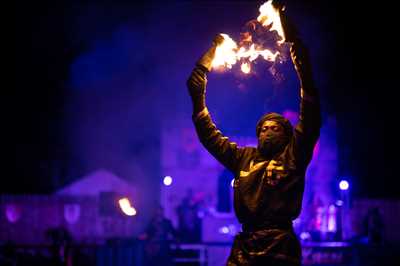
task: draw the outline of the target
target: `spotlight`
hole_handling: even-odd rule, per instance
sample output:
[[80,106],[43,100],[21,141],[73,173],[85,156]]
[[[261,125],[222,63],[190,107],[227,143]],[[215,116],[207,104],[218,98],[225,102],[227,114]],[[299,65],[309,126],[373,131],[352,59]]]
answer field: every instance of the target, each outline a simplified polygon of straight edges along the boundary
[[339,186],[340,190],[348,190],[349,188],[349,182],[345,180],[341,180],[343,181],[340,181]]
[[228,234],[229,232],[229,228],[226,226],[222,226],[224,227],[219,228],[219,233],[224,234]]
[[230,184],[232,188],[233,186],[234,188],[234,181],[236,180],[232,179]]
[[308,232],[301,232],[300,235],[300,239],[304,241],[306,240],[310,240],[311,238],[311,234]]
[[337,200],[336,203],[336,205],[340,207],[343,206],[344,203],[343,200]]
[[172,177],[170,176],[165,176],[163,180],[164,185],[166,186],[170,186],[172,183]]

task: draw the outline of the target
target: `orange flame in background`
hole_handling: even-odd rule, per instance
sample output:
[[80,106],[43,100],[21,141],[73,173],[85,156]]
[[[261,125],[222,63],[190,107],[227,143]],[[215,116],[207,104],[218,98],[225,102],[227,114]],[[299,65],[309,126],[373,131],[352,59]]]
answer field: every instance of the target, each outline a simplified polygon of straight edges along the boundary
[[124,197],[125,198],[121,198],[118,202],[120,207],[124,214],[128,215],[129,216],[133,216],[137,213],[135,209],[131,204],[128,198]]
[[[279,54],[279,52],[274,53],[268,49],[263,49],[262,47],[252,43],[252,36],[248,34],[243,41],[251,45],[247,48],[243,46],[238,48],[238,46],[232,38],[226,34],[220,34],[224,37],[224,41],[218,47],[217,45],[215,56],[212,63],[213,69],[226,67],[230,70],[235,63],[244,59],[247,60],[241,64],[242,73],[249,74],[252,66],[249,64],[260,56],[264,57],[264,60],[274,62]],[[284,42],[283,31],[278,10],[272,5],[272,0],[270,0],[259,7],[260,14],[257,19],[264,27],[270,27],[269,31],[275,30],[281,38],[281,40],[276,42],[280,45]]]

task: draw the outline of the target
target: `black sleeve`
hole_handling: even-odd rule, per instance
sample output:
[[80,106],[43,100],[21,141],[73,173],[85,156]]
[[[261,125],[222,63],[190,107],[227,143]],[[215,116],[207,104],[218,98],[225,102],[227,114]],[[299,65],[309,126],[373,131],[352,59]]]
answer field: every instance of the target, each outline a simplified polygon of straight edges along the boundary
[[213,122],[207,108],[196,115],[193,116],[193,121],[195,125],[196,131],[200,141],[207,150],[222,164],[229,170],[234,173],[237,172],[238,164],[243,153],[244,149],[239,147],[236,143],[232,142],[219,131],[216,126]]
[[313,88],[303,89],[302,87],[301,92],[300,112],[299,123],[296,125],[294,134],[297,151],[297,155],[307,163],[311,160],[314,147],[317,142],[320,135],[321,122],[321,118],[320,103],[318,92]]

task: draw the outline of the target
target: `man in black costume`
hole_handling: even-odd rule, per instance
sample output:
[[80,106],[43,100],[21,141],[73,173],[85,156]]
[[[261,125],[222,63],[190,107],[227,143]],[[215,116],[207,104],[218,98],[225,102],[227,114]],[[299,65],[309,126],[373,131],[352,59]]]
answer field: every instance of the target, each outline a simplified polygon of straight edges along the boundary
[[292,221],[299,216],[301,209],[305,180],[306,169],[312,158],[313,149],[319,137],[321,121],[319,97],[312,78],[311,68],[307,50],[298,38],[293,42],[290,50],[292,60],[298,75],[300,83],[300,120],[294,129],[288,120],[276,113],[268,113],[261,117],[256,127],[256,133],[258,140],[258,147],[241,147],[232,142],[219,131],[213,122],[205,104],[206,74],[211,68],[211,64],[217,46],[223,42],[223,37],[217,34],[212,46],[197,63],[188,80],[187,84],[193,104],[193,120],[199,139],[206,149],[221,163],[235,175],[234,188],[234,206],[236,215],[242,226],[242,231],[235,237],[227,265],[301,265],[301,246],[293,230]]

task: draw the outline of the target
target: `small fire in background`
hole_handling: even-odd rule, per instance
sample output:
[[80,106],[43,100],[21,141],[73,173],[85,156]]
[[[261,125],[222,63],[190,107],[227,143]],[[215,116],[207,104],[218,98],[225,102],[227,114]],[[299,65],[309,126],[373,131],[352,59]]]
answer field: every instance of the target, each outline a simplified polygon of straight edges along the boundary
[[[265,49],[263,46],[263,41],[259,40],[254,42],[255,39],[262,39],[253,35],[258,33],[256,32],[252,34],[249,30],[241,34],[241,40],[238,45],[228,34],[220,34],[224,37],[224,41],[216,49],[216,53],[211,66],[215,69],[224,69],[226,68],[231,69],[237,62],[241,62],[241,71],[245,74],[251,73],[251,63],[259,57],[261,56],[264,60],[271,62],[275,62],[280,54],[278,51],[274,52],[269,49]],[[272,0],[270,0],[259,7],[260,14],[257,19],[250,22],[254,30],[258,26],[262,26],[263,30],[269,32],[276,31],[280,38],[280,40],[276,40],[274,44],[281,45],[284,41],[284,36],[280,17],[279,10],[272,5]],[[260,25],[256,25],[257,22]]]
[[119,206],[124,214],[128,216],[135,216],[137,212],[136,211],[136,210],[131,204],[128,198],[124,197],[124,198],[119,199],[118,204],[119,202]]

